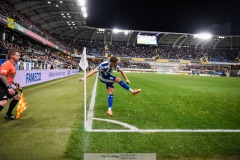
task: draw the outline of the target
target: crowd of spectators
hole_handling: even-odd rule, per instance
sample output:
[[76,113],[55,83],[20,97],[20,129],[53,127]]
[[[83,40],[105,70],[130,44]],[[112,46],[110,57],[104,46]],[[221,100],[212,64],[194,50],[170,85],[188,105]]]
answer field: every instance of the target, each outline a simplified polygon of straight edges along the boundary
[[198,49],[185,47],[183,48],[173,48],[170,46],[148,46],[146,45],[128,46],[124,44],[116,44],[108,45],[110,44],[105,44],[102,42],[91,42],[93,43],[87,42],[79,41],[77,42],[72,42],[73,46],[73,47],[78,48],[76,49],[80,51],[83,50],[84,45],[88,49],[87,51],[88,55],[99,56],[105,56],[106,53],[117,56],[118,57],[124,57],[147,58],[152,58],[157,57],[161,59],[178,60],[184,59],[185,60],[200,61],[204,58],[205,59],[206,57],[209,62],[238,62],[239,52],[239,50],[233,49],[234,50],[226,49]]
[[205,74],[212,74],[216,72],[220,72],[225,73],[225,74],[230,72],[231,67],[230,66],[222,65],[185,65],[187,66],[182,66],[181,65],[180,70],[185,71],[192,71],[192,73]]
[[20,25],[29,30],[46,39],[52,42],[53,42],[62,48],[62,49],[72,51],[72,48],[67,45],[65,46],[63,43],[63,42],[56,38],[52,35],[41,28],[37,25],[35,24],[30,20],[24,16],[18,11],[10,5],[3,1],[0,1],[0,14],[7,17],[11,18]]
[[31,62],[41,64],[54,64],[54,68],[59,68],[61,65],[68,69],[70,65],[71,67],[72,68],[77,68],[78,66],[79,60],[75,60],[70,58],[67,56],[56,51],[45,48],[43,46],[37,45],[33,45],[29,46],[27,44],[29,43],[22,44],[22,43],[18,41],[14,41],[11,43],[7,41],[1,40],[0,41],[0,47],[2,47],[7,50],[13,50],[11,49],[18,50],[20,53],[21,58],[20,61],[27,62]]
[[121,67],[124,68],[131,68],[146,69],[151,69],[151,67],[149,63],[140,62],[142,63],[139,62],[139,63],[127,61],[121,61],[120,64]]
[[[123,68],[131,68],[146,69],[151,69],[151,67],[149,63],[139,62],[140,63],[134,62],[133,62],[126,60],[120,60],[120,67]],[[106,59],[88,59],[89,69],[91,70],[97,67],[97,65],[98,65],[105,60],[108,60]]]
[[12,7],[3,1],[0,1],[0,14],[2,14],[4,16],[14,19],[14,21],[15,21],[19,24],[25,28],[26,28],[41,36],[44,36],[44,31],[41,30],[36,27],[37,26],[32,23],[34,22],[32,22],[23,16],[20,12],[16,10]]

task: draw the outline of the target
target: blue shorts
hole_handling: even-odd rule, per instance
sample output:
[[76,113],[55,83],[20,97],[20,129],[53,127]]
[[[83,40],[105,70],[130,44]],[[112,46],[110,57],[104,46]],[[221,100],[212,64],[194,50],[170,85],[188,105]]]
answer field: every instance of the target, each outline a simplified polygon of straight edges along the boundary
[[99,76],[99,78],[101,82],[106,84],[106,88],[108,89],[108,87],[113,88],[114,88],[114,84],[116,77],[117,76],[108,75],[106,76]]

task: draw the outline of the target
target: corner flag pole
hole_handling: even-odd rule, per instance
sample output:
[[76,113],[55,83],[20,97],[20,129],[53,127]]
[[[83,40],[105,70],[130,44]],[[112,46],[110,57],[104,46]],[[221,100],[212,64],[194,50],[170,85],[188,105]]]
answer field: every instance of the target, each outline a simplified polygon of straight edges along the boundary
[[[87,111],[86,104],[86,93],[87,95],[86,90],[86,83],[87,79],[85,78],[84,82],[84,131],[86,131],[86,109]],[[84,71],[84,77],[87,77],[86,76],[86,71],[87,67],[86,63],[87,65],[86,54],[86,49],[84,46],[84,52],[83,50],[84,58],[84,62],[85,66]]]
[[88,64],[86,56],[86,47],[84,47],[82,55],[79,66],[84,70],[84,79],[85,77],[84,84],[84,131],[86,131],[86,109],[87,111],[86,104],[86,96],[87,98],[86,91],[86,70],[88,66]]
[[[87,95],[86,90],[86,83],[87,79],[85,78],[84,83],[84,131],[86,131],[86,119],[87,121],[86,116],[86,109],[87,111],[86,104],[86,93]],[[84,51],[85,56],[84,59],[86,65],[86,57],[85,59],[86,55],[86,49],[84,46],[84,49],[85,53]],[[87,67],[85,67],[84,72],[84,77],[87,77],[86,76],[86,71]]]

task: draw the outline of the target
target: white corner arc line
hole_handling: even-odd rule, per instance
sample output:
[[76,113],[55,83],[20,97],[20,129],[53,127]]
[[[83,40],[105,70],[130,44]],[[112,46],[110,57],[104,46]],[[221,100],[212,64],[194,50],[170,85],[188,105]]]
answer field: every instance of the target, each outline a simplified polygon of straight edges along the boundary
[[96,92],[98,79],[98,75],[97,74],[96,78],[92,92],[92,94],[89,108],[88,113],[86,128],[86,130],[92,130],[92,126],[94,113],[95,100],[96,96]]
[[139,131],[139,129],[133,126],[126,123],[121,122],[114,120],[106,119],[96,118],[92,118],[95,120],[104,121],[113,123],[118,124],[130,129],[130,131]]

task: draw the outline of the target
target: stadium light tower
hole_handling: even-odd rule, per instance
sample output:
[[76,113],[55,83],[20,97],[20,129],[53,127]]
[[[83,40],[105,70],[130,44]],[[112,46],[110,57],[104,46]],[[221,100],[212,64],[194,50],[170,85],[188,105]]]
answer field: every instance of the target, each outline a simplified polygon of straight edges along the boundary
[[78,2],[81,6],[85,6],[86,2],[86,0],[78,0]]
[[77,0],[77,4],[81,6],[81,10],[84,18],[87,18],[87,11],[86,4],[86,0]]
[[198,34],[194,34],[194,38],[199,38],[200,39],[207,40],[212,38],[212,34],[208,33],[200,33]]

